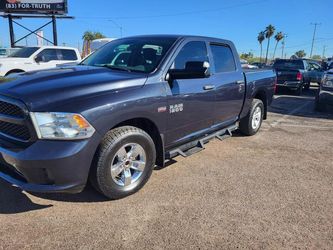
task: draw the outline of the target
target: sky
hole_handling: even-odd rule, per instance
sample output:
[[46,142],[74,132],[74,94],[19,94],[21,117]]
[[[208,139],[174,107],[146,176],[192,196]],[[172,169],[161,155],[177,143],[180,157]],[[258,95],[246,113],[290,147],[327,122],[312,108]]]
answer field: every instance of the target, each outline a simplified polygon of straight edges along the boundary
[[[313,54],[322,55],[325,46],[325,56],[333,56],[333,0],[232,0],[199,0],[169,0],[165,1],[151,0],[123,0],[119,1],[101,0],[90,1],[86,0],[68,0],[69,10],[68,15],[75,16],[74,20],[61,19],[57,22],[59,43],[75,47],[82,46],[82,34],[88,30],[101,32],[108,37],[116,38],[121,36],[121,26],[123,31],[123,37],[127,36],[147,34],[185,34],[209,36],[232,40],[235,44],[239,53],[246,53],[251,52],[259,56],[260,48],[256,38],[260,31],[264,30],[267,25],[271,24],[276,27],[276,31],[281,31],[287,35],[285,42],[287,58],[299,50],[304,50],[309,55],[310,53],[314,27],[311,23],[319,23],[317,30]],[[8,20],[0,17],[0,45],[9,46]],[[18,22],[34,29],[47,20],[29,20],[25,19]],[[29,46],[33,46],[37,44],[36,36],[32,36],[26,41]],[[16,38],[26,33],[22,28],[15,26]],[[44,29],[45,35],[52,40],[51,26]],[[276,55],[281,56],[281,44],[278,44]],[[272,41],[269,56],[273,53],[275,41]],[[264,41],[264,49],[268,41]]]

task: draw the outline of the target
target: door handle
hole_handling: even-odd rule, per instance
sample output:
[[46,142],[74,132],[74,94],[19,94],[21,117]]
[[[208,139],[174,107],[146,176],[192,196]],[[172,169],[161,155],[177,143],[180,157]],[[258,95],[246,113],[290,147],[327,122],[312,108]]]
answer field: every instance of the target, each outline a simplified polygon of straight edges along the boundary
[[238,80],[237,82],[236,80],[236,84],[242,84],[246,83],[242,80]]
[[215,89],[215,85],[206,85],[202,88],[205,90],[210,90]]

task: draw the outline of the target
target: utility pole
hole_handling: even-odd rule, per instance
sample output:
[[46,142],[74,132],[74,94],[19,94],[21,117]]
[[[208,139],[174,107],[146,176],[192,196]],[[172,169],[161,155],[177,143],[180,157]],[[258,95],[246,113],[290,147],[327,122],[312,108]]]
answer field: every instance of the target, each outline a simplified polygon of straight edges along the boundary
[[312,43],[310,55],[310,59],[312,56],[314,45],[315,37],[318,24],[319,25],[321,25],[321,23],[311,23],[311,25],[314,25],[314,29]]
[[282,50],[281,59],[283,59],[285,46],[285,39],[289,36],[286,34],[285,33],[283,38],[282,45]]
[[325,58],[325,54],[327,46],[328,45],[324,45],[323,47],[323,51],[322,58],[323,60]]

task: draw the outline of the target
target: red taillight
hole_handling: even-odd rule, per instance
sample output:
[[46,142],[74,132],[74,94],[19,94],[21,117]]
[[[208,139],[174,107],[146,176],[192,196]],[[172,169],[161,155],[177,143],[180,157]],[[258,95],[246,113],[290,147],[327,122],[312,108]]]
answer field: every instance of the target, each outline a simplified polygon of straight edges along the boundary
[[302,73],[300,72],[298,72],[296,78],[299,82],[300,81],[302,80]]
[[275,78],[273,89],[274,89],[274,94],[278,93],[277,92],[277,78]]

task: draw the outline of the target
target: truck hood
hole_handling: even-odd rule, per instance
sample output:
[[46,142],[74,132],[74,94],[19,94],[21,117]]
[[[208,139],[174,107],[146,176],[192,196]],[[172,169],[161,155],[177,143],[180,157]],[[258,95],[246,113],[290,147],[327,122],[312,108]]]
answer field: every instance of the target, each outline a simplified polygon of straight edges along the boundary
[[146,74],[118,71],[100,67],[80,66],[73,67],[64,67],[11,75],[4,78],[0,78],[0,95],[4,95],[10,97],[23,101],[27,105],[31,111],[48,111],[43,109],[59,106],[72,100],[79,98],[84,98],[116,91],[124,91],[130,88],[137,88],[143,86],[147,78]]

